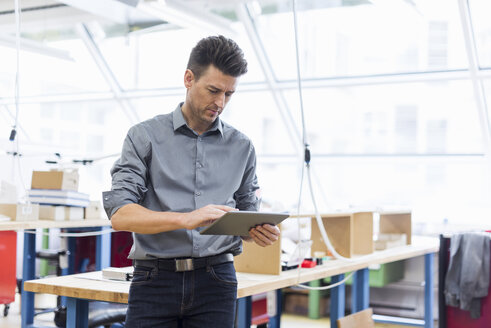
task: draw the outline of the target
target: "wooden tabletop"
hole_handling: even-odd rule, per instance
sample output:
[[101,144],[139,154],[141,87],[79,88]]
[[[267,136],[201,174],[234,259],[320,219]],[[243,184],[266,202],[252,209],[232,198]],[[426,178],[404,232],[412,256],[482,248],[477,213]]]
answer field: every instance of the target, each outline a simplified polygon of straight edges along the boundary
[[[439,248],[438,240],[434,238],[415,237],[412,245],[403,246],[382,251],[377,251],[371,255],[357,258],[353,261],[331,260],[324,264],[310,269],[301,269],[299,275],[297,270],[284,271],[279,275],[264,275],[237,272],[238,284],[238,294],[239,298],[282,288],[318,279],[365,268],[372,264],[382,264],[410,258],[431,253],[437,252]],[[26,281],[23,288],[27,291],[52,294],[85,299],[122,303],[127,303],[130,283],[121,281],[103,279],[101,271],[92,272],[65,276]]]
[[62,221],[45,220],[27,221],[0,221],[0,231],[15,230],[31,229],[44,228],[75,228],[94,227],[111,226],[110,220],[106,219],[86,219],[82,220]]

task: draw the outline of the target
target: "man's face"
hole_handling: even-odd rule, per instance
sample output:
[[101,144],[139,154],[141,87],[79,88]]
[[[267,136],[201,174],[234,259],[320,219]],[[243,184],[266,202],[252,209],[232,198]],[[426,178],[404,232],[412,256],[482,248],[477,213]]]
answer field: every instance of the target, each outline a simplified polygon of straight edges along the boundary
[[185,78],[185,85],[187,89],[187,93],[186,102],[189,108],[188,116],[194,126],[197,124],[200,128],[204,127],[208,128],[216,119],[221,113],[235,91],[239,78],[226,75],[211,64],[203,73],[197,81],[192,71],[186,69]]

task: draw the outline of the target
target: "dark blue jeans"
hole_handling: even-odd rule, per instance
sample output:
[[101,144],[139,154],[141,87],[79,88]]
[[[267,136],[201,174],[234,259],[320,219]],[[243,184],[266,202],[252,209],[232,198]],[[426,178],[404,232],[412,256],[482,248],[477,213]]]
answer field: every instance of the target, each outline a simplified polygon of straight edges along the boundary
[[126,327],[131,328],[181,327],[186,328],[230,328],[234,327],[237,290],[237,281],[233,262],[228,262],[190,271],[180,272],[166,271],[162,269],[136,266],[134,270],[134,276],[130,287],[126,323]]

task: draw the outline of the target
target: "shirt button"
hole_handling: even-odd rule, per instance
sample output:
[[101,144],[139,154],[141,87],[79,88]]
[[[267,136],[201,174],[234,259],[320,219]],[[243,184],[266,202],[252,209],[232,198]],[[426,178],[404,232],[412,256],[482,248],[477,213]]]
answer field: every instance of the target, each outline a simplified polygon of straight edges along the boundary
[[198,141],[201,142],[202,140],[202,138],[200,137],[198,137]]
[[201,163],[197,163],[197,168],[202,168],[202,164]]
[[197,250],[199,249],[199,246],[194,246],[194,249]]
[[198,191],[196,192],[195,193],[196,196],[200,196],[201,194],[202,193]]

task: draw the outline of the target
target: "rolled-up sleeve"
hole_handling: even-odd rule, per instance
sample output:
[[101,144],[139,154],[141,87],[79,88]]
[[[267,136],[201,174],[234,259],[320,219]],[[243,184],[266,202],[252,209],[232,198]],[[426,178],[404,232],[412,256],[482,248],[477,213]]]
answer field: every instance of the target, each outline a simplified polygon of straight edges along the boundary
[[256,156],[254,147],[251,143],[244,173],[241,184],[238,190],[234,193],[234,198],[236,202],[236,206],[239,210],[256,211],[259,209],[260,202],[256,194],[256,190],[259,189],[257,176],[256,175]]
[[130,129],[125,139],[122,150],[121,157],[116,161],[111,170],[112,180],[112,190],[103,192],[103,200],[104,208],[109,218],[120,208],[127,204],[139,204],[143,199],[147,191],[148,167],[147,162],[151,155],[151,144],[145,130],[140,124]]

